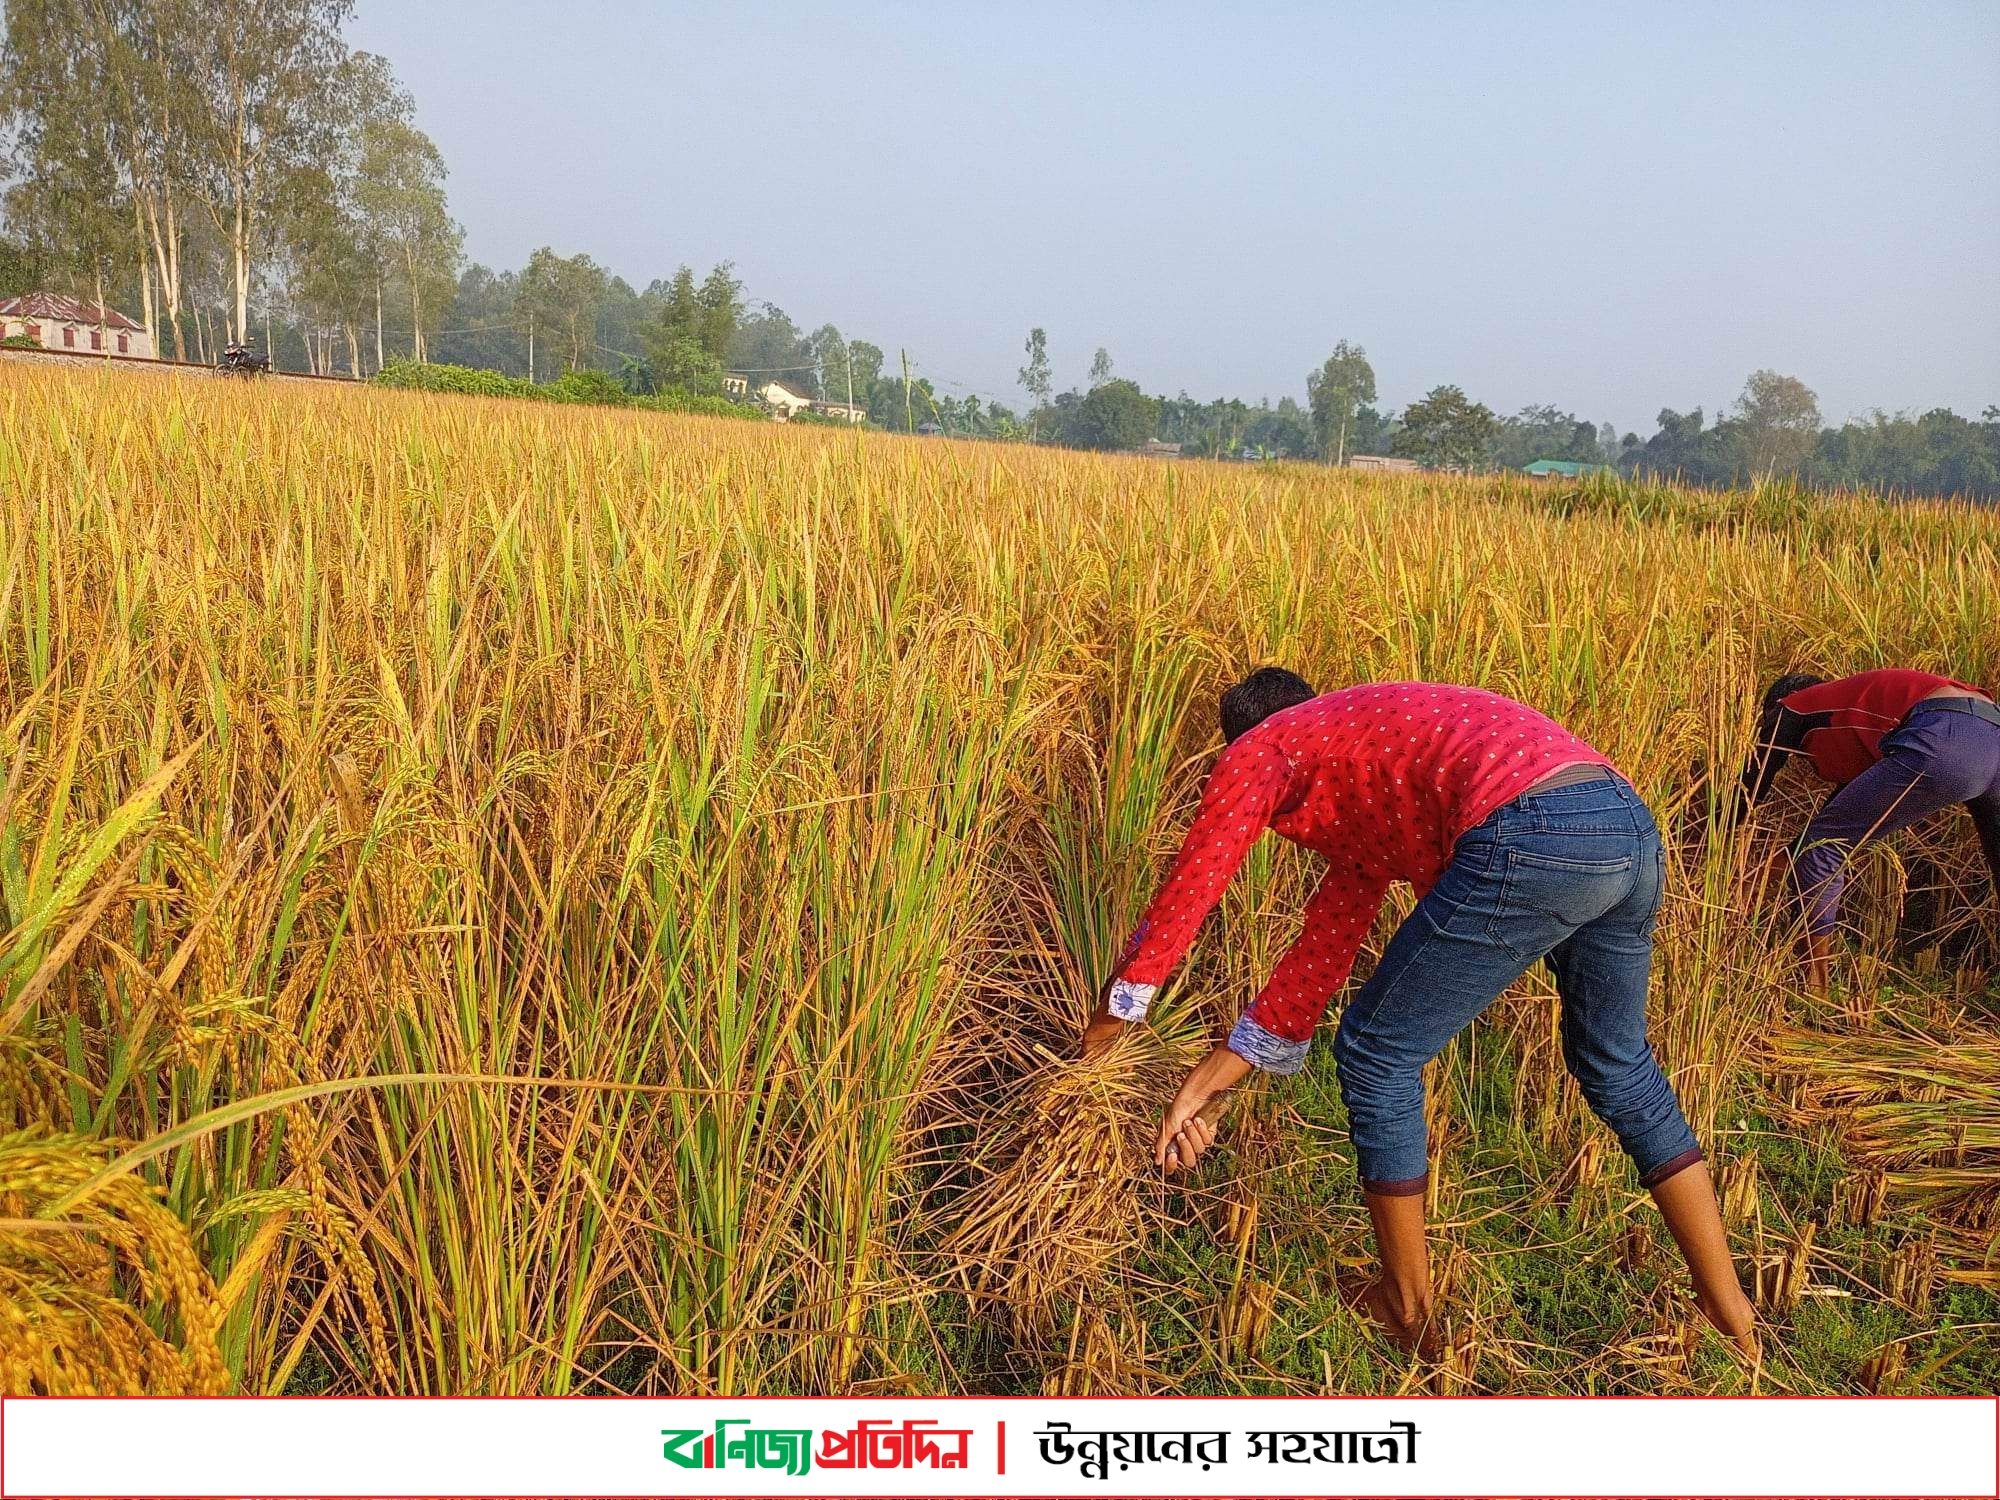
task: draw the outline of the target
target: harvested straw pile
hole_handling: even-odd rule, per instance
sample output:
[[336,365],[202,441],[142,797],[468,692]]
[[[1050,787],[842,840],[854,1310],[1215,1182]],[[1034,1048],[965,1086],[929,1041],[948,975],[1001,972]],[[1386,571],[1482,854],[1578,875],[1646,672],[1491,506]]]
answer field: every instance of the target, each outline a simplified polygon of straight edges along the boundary
[[1040,1342],[1054,1336],[1062,1303],[1080,1293],[1122,1247],[1136,1239],[1147,1198],[1141,1184],[1157,1179],[1151,1152],[1158,1114],[1196,1054],[1192,1044],[1151,1029],[1134,1027],[1106,1052],[1085,1062],[1047,1055],[1044,1068],[1026,1081],[1015,1101],[970,1159],[974,1178],[960,1223],[945,1244],[972,1296],[1005,1307],[1017,1337]]
[[1880,1176],[1880,1189],[1890,1202],[1921,1208],[1943,1228],[1940,1250],[1959,1263],[1954,1278],[2000,1284],[2000,1106],[2000,1037],[1987,1032],[1944,1041],[1913,1034],[1834,1035],[1791,1030],[1777,1039],[1779,1062],[1801,1072],[1805,1111],[1840,1113],[1844,1146],[1857,1164]]

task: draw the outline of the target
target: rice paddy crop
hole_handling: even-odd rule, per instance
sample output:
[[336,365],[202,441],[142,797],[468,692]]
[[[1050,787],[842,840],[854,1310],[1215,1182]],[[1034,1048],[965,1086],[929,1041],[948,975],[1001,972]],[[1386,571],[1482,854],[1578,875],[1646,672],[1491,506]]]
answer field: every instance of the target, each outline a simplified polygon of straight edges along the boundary
[[[1772,859],[1805,811],[1800,788],[1750,832],[1720,833],[1714,801],[1746,747],[1756,688],[1779,669],[1911,664],[2000,679],[2000,517],[1968,508],[1816,497],[1154,461],[391,392],[6,369],[0,377],[0,1382],[6,1389],[474,1392],[1117,1390],[1738,1391],[1751,1379],[1697,1335],[1641,1193],[1560,1071],[1550,982],[1530,975],[1437,1062],[1430,1101],[1449,1351],[1416,1369],[1340,1307],[1334,1273],[1366,1258],[1364,1222],[1328,1061],[1237,1100],[1219,1158],[1189,1185],[1162,1183],[1144,1163],[1145,1134],[1178,1059],[1226,1026],[1288,941],[1311,871],[1273,840],[1256,850],[1144,1035],[1085,1068],[1070,1060],[1093,993],[1174,846],[1213,746],[1213,693],[1248,665],[1284,661],[1324,684],[1413,677],[1481,684],[1542,707],[1614,756],[1670,829],[1671,891],[1660,931],[1654,1037],[1713,1156],[1772,1328],[1761,1390],[1992,1389],[1996,1381],[1993,919],[1969,831],[1941,825],[1871,865],[1856,901],[1868,931],[1842,991],[1824,1006],[1798,993]],[[1939,925],[1898,933],[1894,905],[1920,859]]]

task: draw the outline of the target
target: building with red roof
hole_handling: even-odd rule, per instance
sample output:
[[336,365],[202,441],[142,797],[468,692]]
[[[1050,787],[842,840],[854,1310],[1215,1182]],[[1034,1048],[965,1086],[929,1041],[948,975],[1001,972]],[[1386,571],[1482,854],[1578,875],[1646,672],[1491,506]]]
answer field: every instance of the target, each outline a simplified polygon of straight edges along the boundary
[[0,338],[25,337],[50,350],[141,358],[154,357],[153,339],[141,325],[113,309],[55,293],[36,291],[0,300]]

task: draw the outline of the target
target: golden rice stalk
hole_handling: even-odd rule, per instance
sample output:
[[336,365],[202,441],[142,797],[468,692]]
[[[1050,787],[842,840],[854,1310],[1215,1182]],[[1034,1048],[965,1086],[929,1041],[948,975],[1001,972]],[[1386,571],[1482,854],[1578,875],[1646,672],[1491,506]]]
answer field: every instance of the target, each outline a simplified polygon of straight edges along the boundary
[[1767,1311],[1787,1311],[1797,1307],[1809,1280],[1809,1265],[1818,1225],[1808,1220],[1801,1230],[1775,1255],[1760,1258],[1754,1268],[1755,1304]]
[[1747,1153],[1729,1159],[1721,1168],[1720,1200],[1723,1217],[1727,1223],[1740,1224],[1749,1220],[1758,1207],[1759,1173],[1757,1158]]
[[1220,1236],[1224,1242],[1241,1252],[1254,1237],[1261,1214],[1261,1201],[1252,1187],[1246,1183],[1234,1184],[1224,1199],[1221,1210]]
[[1560,1173],[1556,1189],[1556,1200],[1559,1206],[1566,1207],[1597,1184],[1602,1177],[1603,1151],[1601,1135],[1594,1133],[1585,1137]]
[[[195,1253],[186,1228],[142,1181],[129,1175],[113,1179],[58,1220],[39,1218],[42,1208],[77,1186],[110,1159],[107,1146],[33,1129],[0,1136],[0,1392],[12,1395],[147,1395],[220,1394],[230,1383],[215,1339],[224,1313],[214,1283]],[[178,1341],[155,1330],[178,1324]]]
[[1888,1187],[1888,1174],[1878,1167],[1868,1167],[1849,1175],[1841,1185],[1836,1202],[1836,1209],[1847,1222],[1862,1228],[1870,1227],[1881,1214],[1887,1197]]
[[1477,1389],[1476,1375],[1481,1349],[1477,1325],[1468,1319],[1452,1332],[1440,1353],[1433,1379],[1434,1393],[1441,1396],[1463,1396],[1471,1394]]
[[1892,1254],[1888,1264],[1887,1289],[1889,1297],[1920,1316],[1929,1312],[1938,1269],[1938,1248],[1935,1236],[1908,1240]]
[[1694,1351],[1698,1344],[1698,1327],[1676,1309],[1664,1315],[1645,1331],[1620,1340],[1606,1351],[1615,1365],[1624,1366],[1654,1389],[1665,1391],[1683,1390],[1689,1386],[1688,1374]]
[[1811,1081],[1830,1098],[1863,1099],[1890,1089],[1930,1084],[1948,1089],[2000,1090],[2000,1036],[1971,1034],[1945,1040],[1918,1035],[1875,1034],[1841,1035],[1804,1029],[1782,1031],[1774,1041],[1777,1062],[1808,1071]]
[[1892,1342],[1879,1348],[1862,1363],[1857,1372],[1857,1379],[1864,1389],[1872,1395],[1892,1394],[1905,1371],[1906,1361],[1903,1345],[1899,1342]]
[[1217,1307],[1218,1351],[1226,1369],[1241,1361],[1255,1363],[1263,1357],[1277,1301],[1277,1288],[1270,1282],[1254,1278],[1239,1281]]
[[1989,1230],[1947,1230],[1940,1232],[1938,1243],[1939,1254],[1955,1263],[1940,1272],[1940,1280],[2000,1290],[2000,1234]]
[[1650,1264],[1654,1250],[1653,1235],[1643,1220],[1633,1220],[1616,1240],[1617,1261],[1621,1270],[1632,1275],[1643,1270]]
[[1777,1060],[1806,1077],[1813,1104],[1844,1113],[1843,1144],[1854,1158],[1882,1176],[1877,1196],[1918,1205],[1968,1226],[1990,1225],[2000,1207],[2000,1038],[1988,1033],[1956,1036],[1949,1045],[1925,1037],[1888,1035],[1838,1036],[1795,1030],[1777,1038]]
[[973,1297],[1004,1303],[1018,1335],[1042,1341],[1054,1335],[1057,1306],[1084,1285],[1138,1234],[1144,1183],[1153,1179],[1152,1143],[1157,1114],[1193,1058],[1150,1028],[1133,1028],[1102,1055],[1083,1061],[1054,1058],[1028,1079],[1016,1102],[973,1150],[965,1212],[944,1245]]
[[1077,1306],[1072,1312],[1065,1356],[1043,1377],[1043,1395],[1064,1397],[1146,1394],[1146,1324],[1128,1308],[1116,1325],[1099,1306]]

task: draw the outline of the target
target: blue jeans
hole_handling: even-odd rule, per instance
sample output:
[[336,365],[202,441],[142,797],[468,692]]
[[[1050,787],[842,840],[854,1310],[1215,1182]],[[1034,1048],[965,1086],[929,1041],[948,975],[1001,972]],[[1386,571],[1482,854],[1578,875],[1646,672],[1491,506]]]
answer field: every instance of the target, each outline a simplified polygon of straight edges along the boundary
[[1537,960],[1547,958],[1560,991],[1563,1056],[1592,1109],[1617,1135],[1648,1187],[1701,1158],[1700,1148],[1647,1041],[1645,1013],[1653,929],[1662,894],[1664,858],[1656,824],[1642,800],[1621,778],[1607,777],[1523,794],[1459,839],[1442,877],[1393,936],[1379,965],[1340,1018],[1334,1057],[1364,1186],[1373,1193],[1422,1192],[1428,1174],[1422,1067]]
[[2000,710],[1973,699],[1921,701],[1880,744],[1881,759],[1831,797],[1802,834],[1792,873],[1810,930],[1823,935],[1835,929],[1849,853],[1955,803],[1967,804],[2000,892]]

